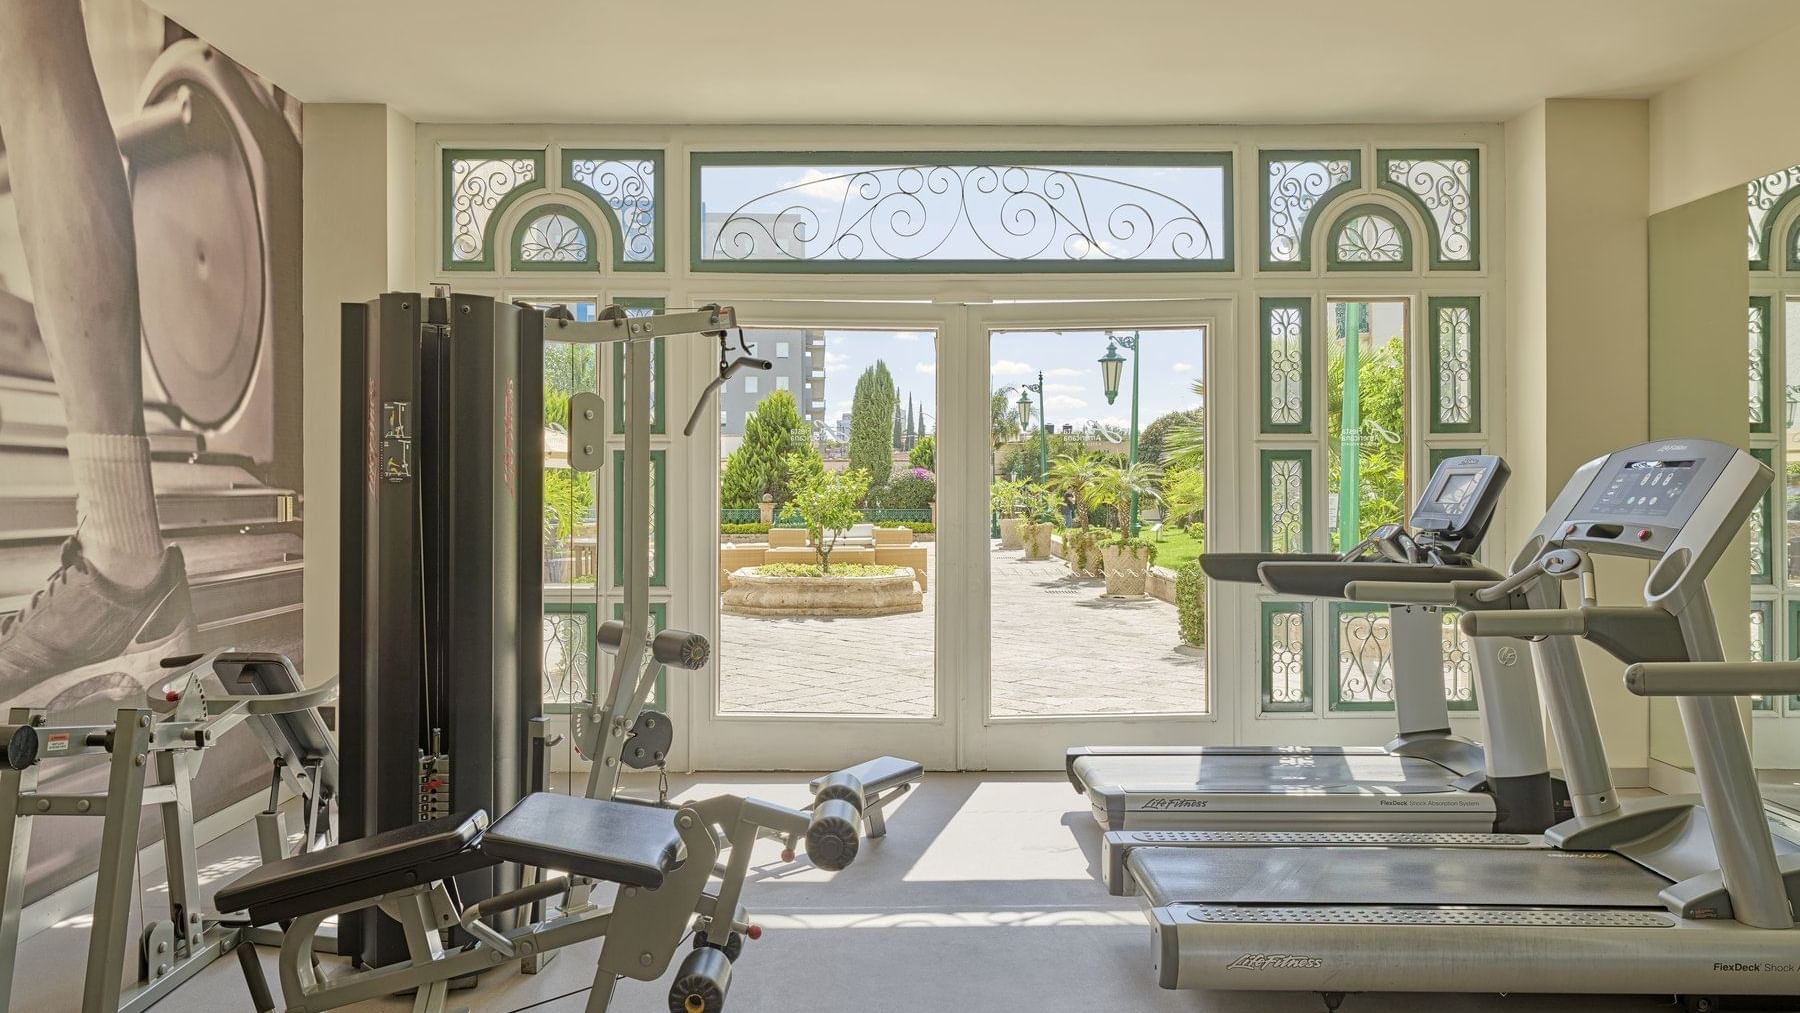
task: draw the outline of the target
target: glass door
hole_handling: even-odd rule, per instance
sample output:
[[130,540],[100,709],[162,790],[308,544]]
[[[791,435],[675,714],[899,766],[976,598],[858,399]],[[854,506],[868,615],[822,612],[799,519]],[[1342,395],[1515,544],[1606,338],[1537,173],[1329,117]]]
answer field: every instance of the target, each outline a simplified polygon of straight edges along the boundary
[[[958,567],[944,537],[954,531],[944,500],[957,489],[955,446],[966,425],[941,395],[942,364],[958,310],[911,305],[796,302],[735,302],[746,340],[773,368],[737,374],[720,390],[705,424],[683,442],[690,499],[674,522],[707,572],[691,571],[692,585],[708,587],[704,611],[714,637],[713,663],[688,679],[693,763],[701,769],[827,769],[890,752],[940,767],[955,766],[955,657],[944,642],[958,592],[950,587]],[[696,390],[713,367],[711,349],[690,363]]]
[[1195,744],[1230,741],[1229,706],[1241,680],[1210,677],[1235,655],[1218,649],[1208,631],[1233,628],[1229,601],[1215,602],[1193,563],[1204,547],[1245,548],[1236,496],[1215,494],[1234,472],[1234,377],[1231,304],[1221,301],[1009,305],[971,309],[970,338],[957,374],[986,431],[969,440],[980,501],[957,504],[984,519],[967,544],[968,617],[979,642],[963,712],[965,760],[974,769],[1054,769],[1070,745]]

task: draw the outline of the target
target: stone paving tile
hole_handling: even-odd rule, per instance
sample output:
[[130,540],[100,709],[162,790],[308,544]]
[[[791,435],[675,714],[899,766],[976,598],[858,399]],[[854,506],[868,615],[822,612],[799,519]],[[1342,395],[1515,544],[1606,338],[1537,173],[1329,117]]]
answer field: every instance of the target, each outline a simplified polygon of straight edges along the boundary
[[[1004,716],[1041,716],[1201,710],[1208,700],[1204,658],[1178,651],[1176,608],[1157,599],[1120,603],[1102,598],[1103,581],[1072,578],[1061,560],[1025,561],[1020,551],[993,549],[990,559],[993,594],[993,714]],[[898,616],[846,619],[771,619],[726,615],[721,617],[721,709],[731,712],[777,711],[805,713],[931,716],[934,704],[933,681],[935,592],[925,594],[925,612]],[[935,544],[928,549],[935,574]]]

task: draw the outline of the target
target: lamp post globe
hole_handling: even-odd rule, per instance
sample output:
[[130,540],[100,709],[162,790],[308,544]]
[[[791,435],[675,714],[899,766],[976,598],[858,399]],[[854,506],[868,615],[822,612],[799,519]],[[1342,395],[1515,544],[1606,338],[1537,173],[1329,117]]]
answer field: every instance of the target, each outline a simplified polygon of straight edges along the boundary
[[1102,372],[1103,388],[1108,405],[1114,404],[1119,391],[1122,368],[1126,359],[1118,353],[1116,343],[1109,337],[1107,353],[1098,360]]

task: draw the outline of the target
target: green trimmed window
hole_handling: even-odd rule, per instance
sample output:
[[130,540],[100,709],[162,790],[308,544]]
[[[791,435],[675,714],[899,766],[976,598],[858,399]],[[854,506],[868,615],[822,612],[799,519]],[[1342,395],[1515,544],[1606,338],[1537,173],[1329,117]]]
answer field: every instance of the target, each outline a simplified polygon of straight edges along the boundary
[[[662,434],[666,432],[666,420],[664,406],[666,398],[665,338],[656,338],[651,341],[651,433]],[[624,435],[625,429],[624,400],[623,396],[625,377],[625,349],[623,344],[614,343],[612,355],[612,422],[614,435]],[[628,317],[649,316],[664,309],[664,300],[656,297],[631,298],[621,297],[614,301],[624,309]]]
[[1476,149],[1385,149],[1377,152],[1381,188],[1399,195],[1413,205],[1427,221],[1431,234],[1428,250],[1432,268],[1474,270],[1480,268],[1480,157]]
[[1330,625],[1335,639],[1335,663],[1329,663],[1328,708],[1333,711],[1387,710],[1393,707],[1394,676],[1391,629],[1387,605],[1334,601],[1329,606]]
[[1262,601],[1261,606],[1261,705],[1264,713],[1313,711],[1312,686],[1309,663],[1311,648],[1311,619],[1308,603],[1289,601]]
[[[657,664],[654,690],[646,705],[649,709],[662,710],[666,707],[666,693],[667,671],[666,666]],[[649,633],[652,637],[667,628],[668,604],[663,602],[651,602],[650,607],[650,616],[651,620]],[[612,612],[613,619],[622,621],[624,617],[624,604],[620,602],[614,604]],[[609,669],[607,689],[611,690],[611,667],[617,661],[610,653],[607,657]]]
[[937,271],[1229,271],[1233,269],[1232,158],[1228,152],[981,153],[941,152],[703,152],[692,155],[692,262],[695,270],[854,272]]
[[592,271],[595,267],[595,239],[592,227],[580,212],[566,205],[551,204],[535,208],[521,218],[515,228],[512,243],[512,265],[516,271]]
[[1434,433],[1463,433],[1479,431],[1482,427],[1481,408],[1480,299],[1476,297],[1433,297],[1428,300],[1428,316],[1431,329],[1431,349],[1430,430]]
[[509,206],[522,196],[545,186],[544,152],[540,149],[448,149],[442,152],[443,195],[443,268],[451,270],[494,270],[495,262],[492,228]]
[[606,211],[613,240],[613,267],[620,270],[659,270],[663,267],[661,198],[662,152],[653,150],[565,149],[562,153],[562,185],[584,195]]
[[[1753,662],[1771,660],[1772,615],[1775,602],[1768,600],[1752,600],[1749,612],[1749,657]],[[1752,697],[1752,710],[1764,712],[1773,712],[1777,710],[1777,698],[1757,695]]]
[[1772,297],[1763,295],[1749,297],[1747,314],[1748,372],[1748,420],[1751,433],[1768,433],[1772,432],[1771,375],[1771,315]]
[[[651,575],[650,584],[653,588],[666,586],[667,496],[667,450],[651,450],[651,549],[650,553]],[[612,456],[613,482],[613,587],[620,587],[625,566],[624,553],[626,538],[638,536],[625,531],[624,450],[615,449]]]
[[[1752,510],[1748,523],[1750,536],[1749,555],[1750,578],[1753,585],[1768,585],[1774,583],[1774,548],[1772,537],[1775,525],[1773,520],[1776,516],[1776,490],[1773,484]],[[1750,453],[1766,465],[1773,467],[1773,451],[1767,448],[1753,448]]]
[[1261,328],[1260,333],[1261,369],[1260,398],[1261,432],[1273,434],[1303,434],[1311,431],[1311,304],[1308,298],[1265,298],[1260,301]]
[[1378,204],[1365,204],[1351,208],[1337,218],[1330,231],[1327,252],[1328,267],[1334,270],[1357,271],[1377,271],[1410,270],[1412,266],[1411,234],[1398,214]]
[[574,706],[592,701],[597,690],[596,623],[597,606],[594,602],[548,601],[543,606],[543,643],[542,702],[545,713],[568,713]]
[[1311,246],[1314,222],[1311,214],[1316,207],[1329,202],[1340,193],[1355,189],[1361,184],[1361,153],[1353,149],[1310,151],[1263,151],[1260,155],[1261,216],[1262,238],[1259,255],[1260,265],[1263,270],[1308,270],[1311,266]]
[[1750,271],[1769,271],[1771,264],[1771,235],[1776,218],[1800,190],[1800,164],[1753,180],[1746,184],[1747,220],[1747,254]]
[[1263,510],[1262,551],[1290,553],[1310,551],[1312,503],[1311,487],[1312,451],[1304,449],[1262,450],[1260,463]]

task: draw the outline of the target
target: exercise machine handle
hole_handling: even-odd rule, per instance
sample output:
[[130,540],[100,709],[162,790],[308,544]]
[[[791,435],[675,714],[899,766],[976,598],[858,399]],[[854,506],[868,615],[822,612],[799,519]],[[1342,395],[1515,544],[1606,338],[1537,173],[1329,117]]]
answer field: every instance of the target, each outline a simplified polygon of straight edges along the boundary
[[1800,662],[1644,662],[1627,666],[1624,676],[1626,687],[1635,695],[1649,697],[1685,696],[1782,696],[1800,694]]
[[[706,637],[696,633],[670,628],[657,633],[651,640],[649,647],[651,655],[657,663],[687,670],[699,670],[710,660],[710,644]],[[597,644],[609,653],[617,654],[623,642],[626,624],[621,620],[609,620],[600,624],[596,631]]]
[[19,771],[28,769],[36,764],[40,755],[41,741],[38,728],[30,725],[0,725],[0,739],[5,741],[5,764],[8,769]]
[[1351,601],[1374,602],[1395,605],[1420,605],[1453,606],[1457,604],[1456,591],[1450,583],[1412,582],[1384,580],[1360,580],[1347,583],[1344,587],[1344,598]]
[[1466,612],[1458,621],[1463,632],[1472,637],[1507,637],[1530,638],[1549,636],[1582,636],[1588,632],[1588,615],[1581,609],[1540,609],[1536,610],[1502,610],[1483,612]]

